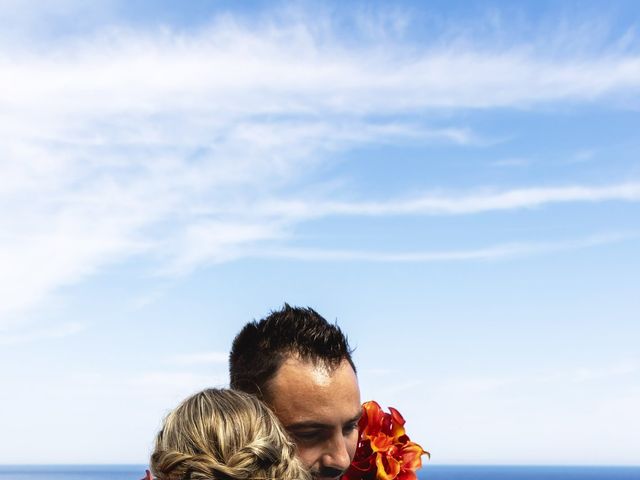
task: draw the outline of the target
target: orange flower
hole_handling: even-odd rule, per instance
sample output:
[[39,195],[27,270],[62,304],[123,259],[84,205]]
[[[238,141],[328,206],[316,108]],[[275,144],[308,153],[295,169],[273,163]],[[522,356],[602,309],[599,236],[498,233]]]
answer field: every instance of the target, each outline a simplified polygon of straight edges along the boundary
[[405,420],[397,410],[390,407],[390,413],[385,413],[375,401],[370,401],[363,404],[363,414],[358,424],[359,432],[359,441],[354,459],[350,467],[343,476],[341,480],[416,480],[415,471],[422,466],[421,458],[422,454],[430,455],[415,442],[411,442],[404,429]]

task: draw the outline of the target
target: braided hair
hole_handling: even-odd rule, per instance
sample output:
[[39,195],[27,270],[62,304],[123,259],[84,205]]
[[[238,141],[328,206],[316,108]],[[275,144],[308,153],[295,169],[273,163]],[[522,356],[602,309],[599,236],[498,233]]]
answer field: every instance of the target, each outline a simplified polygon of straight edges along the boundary
[[225,389],[207,389],[186,399],[165,418],[163,426],[157,436],[150,463],[152,473],[159,480],[311,480],[309,475],[295,455],[295,449],[275,415],[259,400],[249,394]]

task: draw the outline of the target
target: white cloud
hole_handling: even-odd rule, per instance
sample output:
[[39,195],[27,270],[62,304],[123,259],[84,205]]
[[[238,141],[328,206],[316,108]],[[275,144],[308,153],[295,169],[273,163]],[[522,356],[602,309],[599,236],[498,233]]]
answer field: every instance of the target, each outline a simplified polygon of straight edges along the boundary
[[367,368],[365,369],[360,369],[358,370],[360,374],[367,374],[375,377],[388,375],[393,373],[396,371],[395,370],[388,368]]
[[465,377],[445,382],[442,387],[449,385],[482,384],[493,384],[498,385],[516,382],[532,384],[555,382],[567,385],[567,381],[578,383],[589,380],[600,381],[623,376],[632,375],[640,371],[640,359],[632,357],[617,359],[607,359],[597,364],[592,363],[575,367],[565,367],[531,373],[524,373],[518,376]]
[[512,378],[490,377],[479,377],[475,378],[465,378],[453,379],[445,382],[437,388],[449,395],[469,395],[480,394],[503,388],[512,384],[516,381]]
[[279,249],[265,249],[252,253],[256,256],[271,258],[283,258],[310,261],[356,261],[379,262],[431,262],[495,260],[533,255],[609,244],[638,238],[638,234],[614,234],[596,235],[577,240],[570,241],[502,244],[473,250],[427,251],[409,252],[384,252],[307,249],[291,248]]
[[623,183],[601,186],[574,185],[555,187],[539,187],[523,188],[500,191],[487,191],[475,193],[449,194],[431,194],[409,199],[392,199],[385,201],[353,202],[329,202],[279,201],[263,205],[265,212],[285,214],[302,218],[309,218],[333,215],[363,215],[370,216],[393,215],[451,215],[472,214],[495,211],[537,208],[548,204],[582,202],[625,201],[640,202],[640,183]]
[[531,160],[527,158],[517,157],[508,158],[497,160],[491,162],[491,166],[498,167],[525,167],[531,165]]
[[150,372],[138,376],[129,380],[130,383],[129,388],[135,388],[157,394],[174,394],[178,393],[183,396],[190,393],[194,393],[205,388],[210,388],[215,385],[221,385],[227,380],[220,375],[210,375],[198,374],[190,372]]
[[238,224],[230,220],[226,222],[215,221],[211,222],[204,221],[197,224],[187,226],[183,232],[177,237],[178,246],[171,250],[184,253],[177,256],[168,268],[168,273],[180,273],[189,272],[200,265],[224,262],[247,256],[246,247],[255,245],[263,241],[284,238],[282,227],[275,222],[271,224]]
[[200,352],[176,355],[169,360],[170,363],[174,363],[178,365],[188,365],[211,364],[221,364],[226,365],[229,358],[229,352],[218,352],[214,351],[212,352]]
[[[312,179],[316,166],[332,161],[335,152],[373,143],[428,142],[481,143],[479,135],[460,124],[430,125],[410,115],[442,107],[454,109],[533,106],[558,101],[593,102],[636,93],[640,85],[640,57],[624,53],[560,60],[546,57],[523,45],[495,51],[454,47],[422,47],[401,42],[349,44],[341,42],[330,25],[312,30],[301,20],[267,22],[257,29],[227,15],[191,35],[164,29],[142,32],[116,28],[35,49],[18,41],[0,45],[0,203],[2,230],[0,237],[0,314],[3,324],[45,300],[60,286],[72,284],[116,261],[139,254],[153,255],[167,272],[184,273],[203,264],[227,261],[287,241],[299,221],[309,217],[332,215],[449,214],[520,208],[570,201],[638,200],[638,184],[521,189],[496,193],[354,202],[326,202],[327,192]],[[474,258],[505,254],[501,251],[435,254],[444,258]],[[388,28],[402,31],[405,18],[399,13]],[[303,186],[311,204],[291,195]]]
[[595,157],[597,152],[593,149],[583,149],[576,152],[573,157],[573,161],[577,163],[582,162],[586,162],[591,160]]
[[574,379],[575,381],[580,382],[603,379],[620,376],[629,375],[638,371],[638,367],[637,364],[627,362],[605,368],[583,368],[579,369],[575,372]]
[[0,81],[0,98],[7,109],[97,115],[137,112],[146,115],[179,110],[207,114],[213,110],[220,116],[233,117],[262,114],[397,113],[434,107],[479,108],[525,106],[561,100],[591,101],[614,93],[635,92],[640,86],[640,57],[627,54],[604,55],[594,58],[556,59],[532,52],[531,46],[523,45],[497,51],[476,51],[465,45],[439,48],[389,42],[382,47],[372,41],[364,45],[346,46],[329,31],[312,30],[302,23],[273,24],[265,28],[247,27],[227,16],[192,36],[165,31],[141,33],[118,29],[37,55],[17,48],[5,49],[0,65],[5,73]]
[[[0,376],[4,387],[0,393],[3,406],[0,416],[4,431],[14,439],[0,450],[0,462],[4,464],[17,461],[27,464],[35,458],[42,463],[52,464],[57,462],[93,464],[101,462],[139,464],[148,460],[154,437],[160,428],[163,417],[188,396],[206,388],[228,386],[227,372],[195,373],[189,370],[171,371],[141,371],[131,363],[128,370],[108,373],[85,370],[81,364],[58,372],[55,368],[37,374],[38,395],[33,393],[34,375],[17,375],[14,369],[3,369]],[[32,431],[41,429],[41,442],[25,448],[32,440]],[[78,442],[78,438],[94,438],[93,442]],[[42,398],[46,398],[46,408],[42,408]],[[28,410],[29,415],[15,415]]]
[[47,327],[31,328],[24,328],[7,332],[0,331],[0,345],[12,345],[36,341],[58,339],[78,334],[84,330],[86,326],[77,322],[69,322]]
[[612,380],[617,381],[622,377],[634,375],[640,371],[640,364],[635,358],[616,361],[609,361],[600,365],[587,365],[575,368],[565,368],[557,370],[524,374],[517,376],[502,376],[498,375],[490,376],[476,376],[462,377],[445,380],[435,387],[437,391],[445,394],[456,393],[482,393],[502,389],[503,387],[530,386],[537,388],[542,384],[555,384],[571,388],[573,384],[592,382],[596,384]]

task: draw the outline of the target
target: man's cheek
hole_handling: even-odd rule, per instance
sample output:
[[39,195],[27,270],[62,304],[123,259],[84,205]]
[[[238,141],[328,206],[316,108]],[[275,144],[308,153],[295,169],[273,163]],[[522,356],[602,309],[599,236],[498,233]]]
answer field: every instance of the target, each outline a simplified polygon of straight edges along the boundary
[[296,451],[298,457],[302,462],[305,468],[311,470],[317,462],[317,452],[315,452],[313,448],[310,448],[298,445],[297,448],[297,453]]
[[359,432],[356,430],[348,436],[346,440],[347,446],[347,450],[352,461],[354,457],[357,447],[357,445],[359,437]]

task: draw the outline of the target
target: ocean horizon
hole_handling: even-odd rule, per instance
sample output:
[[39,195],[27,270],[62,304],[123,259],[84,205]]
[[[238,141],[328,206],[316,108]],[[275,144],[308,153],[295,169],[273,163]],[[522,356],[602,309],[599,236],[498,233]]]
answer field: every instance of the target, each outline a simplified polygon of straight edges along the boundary
[[[426,465],[418,474],[419,480],[640,480],[640,466],[522,466],[500,465]],[[146,466],[142,465],[0,465],[0,480],[138,480],[143,477]]]

